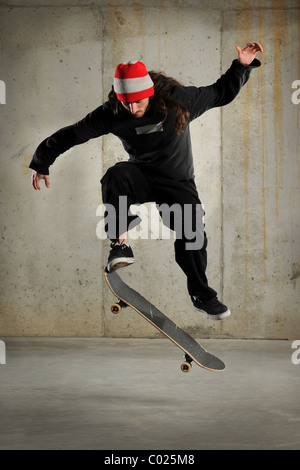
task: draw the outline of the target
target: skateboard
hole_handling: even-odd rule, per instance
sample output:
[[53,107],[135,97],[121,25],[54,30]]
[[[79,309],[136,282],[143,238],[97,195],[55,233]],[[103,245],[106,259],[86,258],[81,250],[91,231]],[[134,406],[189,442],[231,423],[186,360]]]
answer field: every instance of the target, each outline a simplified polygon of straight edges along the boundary
[[199,343],[141,295],[125,283],[115,271],[110,273],[104,271],[105,279],[112,293],[117,297],[118,301],[111,306],[111,312],[117,314],[124,308],[129,306],[144,318],[181,349],[184,353],[184,361],[181,365],[181,370],[186,373],[190,371],[192,366],[191,363],[194,362],[199,366],[210,371],[221,371],[225,370],[225,364],[220,359],[206,351]]

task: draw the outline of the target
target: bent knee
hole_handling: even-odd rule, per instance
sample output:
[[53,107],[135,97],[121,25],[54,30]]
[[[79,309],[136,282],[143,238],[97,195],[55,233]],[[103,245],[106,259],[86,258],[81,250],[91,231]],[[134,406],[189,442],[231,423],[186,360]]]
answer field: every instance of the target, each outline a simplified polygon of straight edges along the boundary
[[137,170],[136,165],[133,164],[129,162],[119,162],[113,166],[108,169],[103,177],[102,176],[101,183],[102,183],[108,180],[119,180],[117,181],[124,180],[134,180],[136,176]]

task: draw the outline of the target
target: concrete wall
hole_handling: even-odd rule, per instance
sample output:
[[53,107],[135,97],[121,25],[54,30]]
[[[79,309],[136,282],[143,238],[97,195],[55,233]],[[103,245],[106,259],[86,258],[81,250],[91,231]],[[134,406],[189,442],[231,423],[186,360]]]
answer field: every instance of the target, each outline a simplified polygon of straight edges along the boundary
[[208,276],[211,284],[232,310],[232,316],[223,322],[212,322],[201,318],[193,309],[187,294],[185,277],[174,261],[173,240],[131,240],[138,263],[122,273],[123,277],[176,321],[197,337],[267,338],[300,338],[299,293],[300,256],[299,249],[299,104],[292,104],[292,83],[300,78],[300,10],[298,1],[203,1],[189,0],[175,1],[62,1],[14,0],[0,2],[0,32],[1,40],[0,79],[6,84],[6,104],[0,104],[1,145],[0,149],[1,233],[1,267],[0,336],[156,336],[156,331],[129,309],[114,317],[108,308],[114,299],[103,281],[102,271],[106,263],[110,243],[97,238],[96,229],[100,219],[96,212],[101,202],[100,177],[108,167],[127,157],[120,144],[112,135],[92,141],[67,152],[56,161],[50,172],[51,188],[35,192],[30,186],[29,160],[39,142],[59,128],[79,120],[107,98],[116,63],[133,59],[143,60],[149,69],[162,70],[189,85],[206,85],[215,81],[236,56],[235,45],[255,40],[263,43],[262,67],[252,73],[250,81],[234,102],[222,109],[212,110],[192,124],[196,179],[201,199],[205,206],[209,261]]

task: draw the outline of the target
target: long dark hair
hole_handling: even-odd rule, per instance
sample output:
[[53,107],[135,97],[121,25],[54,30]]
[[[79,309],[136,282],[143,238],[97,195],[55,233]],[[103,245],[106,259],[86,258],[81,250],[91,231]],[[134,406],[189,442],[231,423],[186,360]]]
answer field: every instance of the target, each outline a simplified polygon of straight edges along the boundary
[[[175,134],[179,135],[183,133],[185,128],[189,113],[185,107],[178,101],[171,98],[170,97],[172,91],[175,86],[182,87],[182,84],[177,81],[177,80],[167,76],[164,73],[160,72],[149,71],[149,74],[154,84],[154,95],[150,99],[151,106],[156,111],[163,113],[164,117],[163,122],[166,120],[168,113],[168,108],[174,110],[176,114],[176,119],[174,129]],[[114,114],[119,115],[124,108],[118,99],[112,86],[112,88],[108,96],[109,102],[111,103]]]

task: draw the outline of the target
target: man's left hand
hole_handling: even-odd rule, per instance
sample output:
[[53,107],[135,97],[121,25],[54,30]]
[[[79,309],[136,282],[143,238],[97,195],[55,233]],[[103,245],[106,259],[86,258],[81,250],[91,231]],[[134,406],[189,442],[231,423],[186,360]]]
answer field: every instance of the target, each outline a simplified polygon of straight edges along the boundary
[[248,65],[253,61],[255,57],[257,52],[263,52],[263,50],[262,46],[258,43],[247,43],[242,49],[238,46],[236,46],[236,48],[238,52],[238,59],[240,63],[244,65]]

